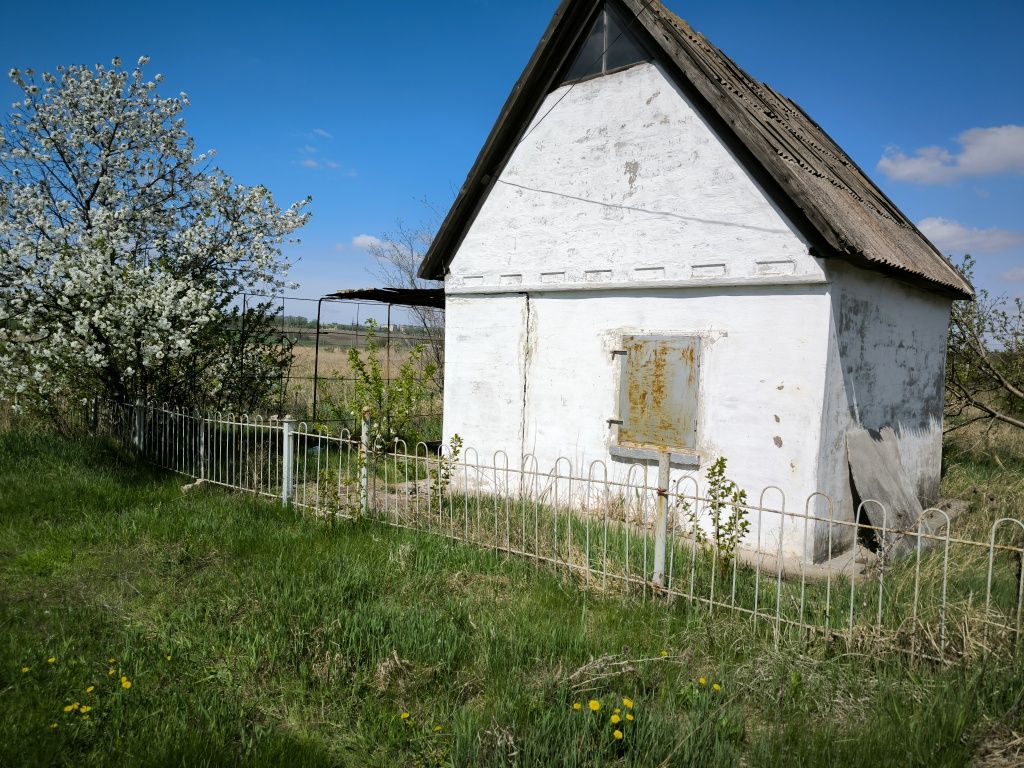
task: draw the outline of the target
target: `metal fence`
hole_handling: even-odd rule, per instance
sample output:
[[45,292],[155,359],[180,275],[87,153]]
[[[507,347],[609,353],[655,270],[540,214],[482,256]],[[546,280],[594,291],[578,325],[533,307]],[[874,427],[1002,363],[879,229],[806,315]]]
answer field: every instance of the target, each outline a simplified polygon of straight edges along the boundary
[[807,539],[821,517],[812,510],[818,502],[831,500],[819,493],[792,505],[779,488],[766,488],[754,502],[736,506],[751,527],[735,553],[715,546],[709,532],[715,502],[693,477],[661,489],[641,464],[622,480],[611,479],[602,461],[581,469],[563,457],[545,472],[530,455],[514,463],[502,453],[484,459],[471,448],[431,450],[424,444],[371,441],[365,417],[362,432],[312,430],[306,423],[220,414],[204,414],[148,405],[90,404],[86,418],[92,430],[132,445],[145,460],[199,481],[271,497],[325,519],[367,517],[394,526],[425,531],[566,569],[588,587],[626,592],[643,598],[677,601],[746,615],[776,635],[822,636],[828,641],[877,650],[894,648],[931,659],[1020,647],[1022,625],[1024,522],[1012,518],[984,519],[975,514],[951,520],[944,510],[928,509],[913,530],[887,528],[885,500],[865,500],[883,521],[882,526],[828,519],[829,553],[851,538],[875,544],[873,551],[858,546],[820,566],[787,555],[783,542]]
[[[410,351],[418,346],[424,347],[427,361],[438,364],[440,352],[431,348],[432,341],[422,324],[423,313],[386,303],[334,297],[309,297],[244,293],[240,297],[241,321],[236,334],[237,342],[226,352],[240,360],[237,374],[243,382],[253,382],[255,374],[244,369],[241,341],[244,337],[246,311],[262,302],[270,303],[275,316],[275,335],[292,349],[291,365],[276,380],[276,406],[281,413],[292,413],[311,420],[329,420],[358,430],[358,417],[351,419],[350,408],[356,378],[348,361],[348,351],[354,349],[366,355],[369,338],[377,346],[385,380],[393,384]],[[440,439],[441,407],[440,374],[420,377],[429,394],[413,418],[420,432],[435,441]],[[425,310],[439,313],[443,310]]]

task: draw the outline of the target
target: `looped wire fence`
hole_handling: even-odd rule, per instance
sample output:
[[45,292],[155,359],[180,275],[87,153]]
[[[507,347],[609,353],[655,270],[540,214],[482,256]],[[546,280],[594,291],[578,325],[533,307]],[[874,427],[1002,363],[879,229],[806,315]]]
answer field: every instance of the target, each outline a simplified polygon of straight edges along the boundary
[[[911,531],[891,527],[884,500],[862,500],[853,521],[836,519],[832,498],[816,492],[794,505],[777,485],[764,488],[753,503],[738,505],[752,525],[740,548],[730,554],[702,543],[693,526],[708,526],[709,500],[695,477],[680,477],[670,487],[666,576],[659,585],[652,580],[658,488],[651,468],[636,464],[617,480],[601,460],[580,468],[562,456],[546,472],[533,454],[515,461],[500,451],[488,457],[467,446],[454,455],[449,446],[436,451],[424,443],[372,441],[353,431],[248,415],[198,413],[166,406],[88,403],[83,421],[93,431],[134,447],[146,461],[199,481],[282,500],[317,517],[333,520],[366,517],[395,527],[419,530],[566,570],[587,587],[743,614],[775,634],[845,643],[850,646],[900,650],[939,661],[969,653],[1020,650],[1023,593],[1024,521],[1006,517],[990,522],[983,537],[971,516],[952,519],[942,509],[928,509]],[[793,542],[803,554],[813,526],[827,523],[827,562],[815,564],[792,554]],[[840,541],[875,542],[874,551],[858,545],[840,552]]]

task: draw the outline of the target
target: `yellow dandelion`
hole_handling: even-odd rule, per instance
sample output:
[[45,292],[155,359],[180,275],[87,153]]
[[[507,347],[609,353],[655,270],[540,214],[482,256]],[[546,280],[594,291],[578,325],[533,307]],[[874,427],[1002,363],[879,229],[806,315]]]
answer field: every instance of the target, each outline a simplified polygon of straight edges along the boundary
[[93,685],[89,685],[85,690],[86,693],[91,693],[95,690],[95,686]]
[[85,714],[82,716],[82,720],[89,720],[90,718],[91,717],[87,714]]
[[432,730],[436,733],[440,732],[443,730],[443,726],[439,725],[435,725]]
[[56,657],[50,657],[47,659],[47,663],[52,664],[56,663],[57,659]]
[[610,718],[610,722],[613,724],[617,724],[621,722],[621,718],[619,714],[613,714]]
[[79,705],[76,701],[75,703],[67,705],[63,708],[64,713],[69,713],[78,709]]
[[668,656],[669,654],[670,653],[666,650],[661,650],[660,652],[660,656],[663,657],[663,658]]
[[626,720],[628,721],[632,721],[634,720],[634,716],[630,713],[627,713],[626,716]]
[[701,676],[698,680],[699,685],[704,686],[706,685],[706,678],[702,677]]
[[110,669],[109,667],[107,674],[109,677],[113,677],[116,673],[116,672],[115,668],[111,667]]
[[22,666],[21,669],[21,673],[24,674],[29,672],[30,671],[30,667],[26,666]]
[[601,705],[599,701],[595,699],[590,699],[588,702],[588,706],[591,711],[596,712],[601,709]]
[[121,688],[126,690],[132,688],[132,683],[126,676],[122,676],[120,682]]
[[614,715],[615,714],[619,714],[621,711],[621,709],[617,707],[613,710]]
[[623,732],[620,730],[616,729],[612,734],[614,739],[617,740],[622,740],[623,738]]
[[107,661],[108,664],[114,664],[116,663],[116,659],[112,657],[109,657]]
[[400,714],[400,719],[404,720],[408,720],[410,716],[410,712],[404,711]]
[[717,683],[712,684],[712,689],[716,692],[720,691],[721,689],[721,685]]
[[623,706],[628,709],[632,709],[634,705],[634,701],[628,697],[624,697],[622,701]]
[[172,655],[166,655],[166,661],[170,662],[172,659]]
[[581,702],[574,702],[572,705],[572,709],[576,711],[582,710],[582,706]]
[[84,714],[90,711],[91,711],[92,707],[88,705],[82,705],[79,709],[80,712]]
[[52,724],[48,727],[52,730],[56,730],[58,728],[58,724],[56,723],[50,723]]

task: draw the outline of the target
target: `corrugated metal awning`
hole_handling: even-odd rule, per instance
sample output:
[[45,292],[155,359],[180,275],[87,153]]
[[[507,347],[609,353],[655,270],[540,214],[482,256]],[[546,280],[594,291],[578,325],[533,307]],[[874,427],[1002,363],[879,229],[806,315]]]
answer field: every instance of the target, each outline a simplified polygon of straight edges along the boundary
[[423,306],[444,309],[445,305],[445,297],[443,288],[365,288],[342,290],[322,297],[331,300],[348,300],[371,301],[394,305],[409,306]]

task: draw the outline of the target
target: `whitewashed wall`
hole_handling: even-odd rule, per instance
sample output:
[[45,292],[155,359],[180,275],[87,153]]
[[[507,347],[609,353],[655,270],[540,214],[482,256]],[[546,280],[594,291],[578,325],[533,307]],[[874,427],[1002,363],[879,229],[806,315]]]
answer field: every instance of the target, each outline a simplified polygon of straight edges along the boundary
[[607,288],[616,286],[761,283],[823,281],[824,273],[800,237],[675,86],[655,64],[641,64],[624,71],[558,89],[548,96],[531,128],[503,172],[454,258],[446,284],[448,292],[559,289],[571,284]]
[[[606,421],[616,412],[618,365],[610,352],[620,347],[624,333],[676,333],[702,336],[698,448],[703,467],[673,469],[673,480],[687,473],[702,475],[709,461],[721,455],[729,459],[729,472],[755,499],[764,487],[777,484],[800,509],[806,496],[817,489],[819,439],[829,301],[823,288],[658,289],[599,292],[572,291],[531,294],[515,298],[490,295],[451,297],[447,317],[449,352],[446,364],[445,439],[457,433],[489,461],[493,451],[505,451],[515,464],[520,452],[536,456],[537,466],[547,472],[561,455],[583,469],[596,459],[604,462],[612,479],[625,479],[631,463],[609,456],[614,430]],[[804,532],[791,528],[784,549],[799,555]],[[767,521],[760,541],[774,550],[777,540],[776,521]],[[655,485],[656,471],[650,468],[649,483]]]
[[[841,364],[862,357],[861,367],[884,365],[899,318],[875,315],[883,329],[866,331],[866,348],[854,349],[859,283],[852,280],[838,293],[830,293],[824,263],[810,255],[806,243],[657,65],[644,64],[552,92],[489,196],[453,260],[447,280],[445,438],[457,433],[489,463],[493,451],[504,452],[515,467],[523,454],[532,454],[545,472],[562,455],[581,468],[596,460],[606,462],[613,477],[623,478],[630,465],[609,456],[617,392],[617,365],[611,354],[626,333],[697,333],[705,339],[700,379],[699,450],[705,465],[673,473],[700,473],[717,455],[729,458],[729,473],[755,498],[766,485],[780,485],[791,509],[802,509],[806,495],[822,488],[841,495],[846,474],[845,450],[838,456],[835,446],[849,424],[838,411],[845,394]],[[909,463],[928,476],[934,463],[933,432],[918,423],[905,439]],[[788,554],[808,556],[806,531],[789,528],[783,543]],[[871,397],[905,397],[912,382],[890,383],[876,380]],[[774,550],[779,533],[770,519],[749,541]],[[945,327],[940,318],[921,316],[922,329],[932,323]],[[828,515],[819,503],[813,512]]]
[[853,513],[845,444],[846,431],[857,426],[875,430],[888,426],[896,432],[903,467],[925,506],[937,501],[941,468],[944,371],[947,329],[952,300],[901,282],[896,278],[860,269],[844,262],[830,261],[828,367],[828,381],[823,414],[819,485],[836,498],[836,518],[852,519]]

